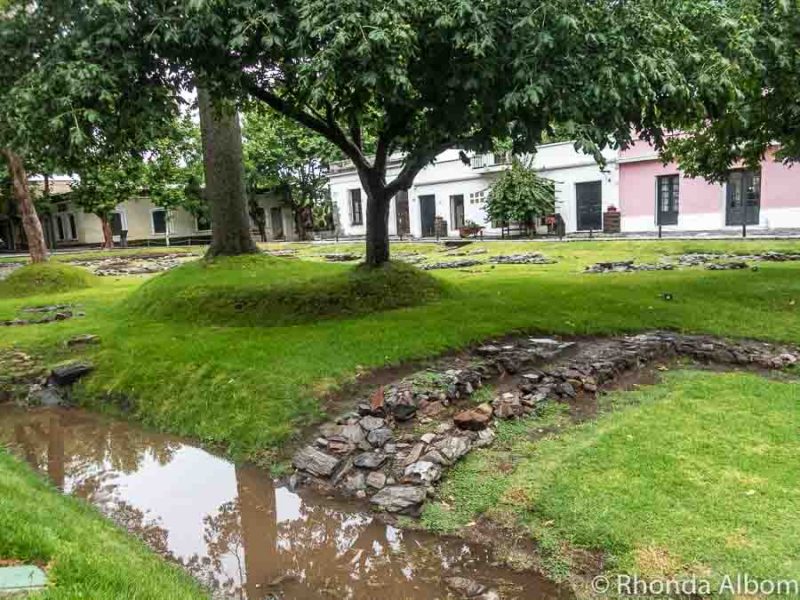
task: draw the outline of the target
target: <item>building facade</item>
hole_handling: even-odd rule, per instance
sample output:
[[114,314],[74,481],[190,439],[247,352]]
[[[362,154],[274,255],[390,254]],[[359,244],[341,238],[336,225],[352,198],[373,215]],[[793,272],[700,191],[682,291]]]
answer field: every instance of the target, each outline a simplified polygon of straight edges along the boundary
[[[467,165],[458,150],[448,150],[437,156],[436,160],[421,171],[408,191],[399,193],[391,202],[389,220],[389,235],[422,238],[435,237],[437,222],[441,224],[440,234],[458,237],[460,228],[472,223],[482,226],[485,236],[501,236],[500,224],[491,222],[486,213],[485,201],[490,187],[500,173],[509,167],[509,156],[502,154],[471,154]],[[602,214],[607,208],[618,204],[617,151],[609,150],[604,153],[607,163],[602,170],[591,157],[575,150],[572,141],[542,145],[533,158],[533,166],[541,175],[555,182],[556,210],[564,220],[567,233],[602,229]],[[334,208],[337,231],[344,236],[365,236],[366,196],[355,169],[349,162],[333,166],[330,173],[330,191]],[[387,179],[395,178],[401,167],[401,157],[393,156],[388,163]]]
[[712,183],[702,178],[691,178],[681,173],[675,163],[663,164],[656,151],[648,144],[640,141],[619,154],[619,188],[622,228],[624,232],[654,232],[661,226],[663,231],[692,232],[716,232],[741,229],[743,224],[756,230],[789,229],[800,228],[800,167],[792,168],[774,160],[772,155],[767,156],[756,171],[739,168],[731,169],[726,182],[719,184]]
[[[210,239],[212,226],[208,219],[196,216],[183,208],[179,208],[169,211],[154,205],[148,197],[142,196],[119,204],[110,214],[110,221],[114,242],[121,243],[124,233],[128,242],[137,245],[146,244],[165,245],[168,239],[172,242],[188,242],[193,240],[202,243]],[[67,194],[71,189],[71,178],[62,176],[51,176],[48,182],[52,199],[52,211],[39,214],[48,245],[52,247],[90,246],[103,244],[103,234],[101,221],[96,215],[85,212],[69,201]],[[292,210],[284,205],[275,194],[261,194],[255,197],[266,221],[266,236],[269,241],[280,240],[291,241],[298,239]],[[0,215],[0,249],[16,250],[25,247],[24,233],[19,223],[12,219]],[[45,186],[42,177],[35,177],[30,180],[31,193],[40,194]],[[258,238],[257,227],[253,224],[254,237]],[[59,203],[59,196],[65,199]]]

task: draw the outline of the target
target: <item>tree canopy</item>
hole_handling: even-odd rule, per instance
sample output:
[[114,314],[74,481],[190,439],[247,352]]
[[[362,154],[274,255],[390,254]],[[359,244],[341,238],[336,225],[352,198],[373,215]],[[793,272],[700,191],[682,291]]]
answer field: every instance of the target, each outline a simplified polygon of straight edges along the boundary
[[178,103],[173,71],[141,41],[146,38],[150,21],[132,13],[125,3],[70,0],[55,2],[37,2],[30,0],[6,0],[0,7],[0,79],[0,153],[6,160],[33,260],[45,260],[46,252],[41,227],[27,187],[28,170],[72,172],[77,165],[86,165],[88,156],[112,156],[137,149],[176,114]]
[[[445,148],[488,150],[494,138],[511,138],[515,152],[531,151],[555,122],[596,156],[604,145],[629,142],[634,128],[660,147],[664,129],[678,128],[696,116],[717,112],[732,96],[731,74],[737,68],[696,32],[721,18],[720,3],[660,0],[579,2],[568,0],[401,0],[389,3],[376,0],[317,0],[225,2],[153,2],[138,0],[137,14],[152,14],[154,33],[150,36],[161,52],[204,78],[218,93],[253,98],[326,138],[355,164],[367,194],[368,262],[376,265],[388,258],[388,204],[395,193],[409,187],[417,173]],[[394,153],[403,153],[403,165],[395,179],[386,180],[387,158]],[[368,136],[375,140],[374,153],[364,146]]]
[[[729,20],[736,22],[735,42],[725,50],[739,66],[736,72],[737,96],[722,113],[715,115],[713,119],[699,119],[670,141],[664,155],[666,159],[676,159],[688,174],[704,176],[713,180],[723,180],[731,167],[740,161],[752,168],[757,168],[760,162],[774,149],[774,158],[790,163],[800,161],[800,44],[800,5],[795,1],[765,0],[728,0]],[[717,29],[710,27],[705,31],[710,43],[721,37]]]
[[270,109],[262,106],[245,112],[243,118],[243,143],[245,158],[245,173],[251,190],[273,190],[278,192],[294,213],[296,228],[301,238],[305,237],[315,224],[315,218],[329,208],[329,201],[327,173],[330,162],[344,158],[340,150],[323,137]]

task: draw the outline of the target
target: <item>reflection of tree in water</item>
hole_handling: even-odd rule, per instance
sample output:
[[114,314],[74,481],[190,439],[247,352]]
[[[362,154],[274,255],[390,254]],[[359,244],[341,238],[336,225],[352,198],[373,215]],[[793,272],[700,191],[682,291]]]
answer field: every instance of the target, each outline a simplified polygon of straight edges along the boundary
[[121,527],[132,533],[144,542],[153,550],[165,558],[175,560],[168,547],[168,531],[154,520],[148,518],[144,512],[123,501],[119,501],[104,513]]
[[114,473],[130,474],[138,470],[148,458],[164,466],[171,461],[180,444],[123,423],[104,419],[78,411],[45,410],[41,411],[4,410],[0,425],[0,441],[8,443],[37,470],[48,473],[56,485],[63,489],[65,478],[71,481],[75,494],[93,500],[96,494],[107,493]]
[[208,553],[206,561],[195,555],[186,562],[196,568],[210,568],[214,573],[205,572],[200,578],[204,581],[218,583],[217,589],[232,597],[262,600],[283,591],[291,598],[339,598],[368,597],[374,592],[402,585],[405,592],[402,596],[389,595],[388,597],[407,597],[415,589],[439,589],[442,568],[463,560],[469,549],[462,545],[438,544],[428,547],[414,543],[409,549],[401,531],[377,523],[368,514],[352,513],[318,505],[301,504],[297,517],[278,523],[275,490],[270,479],[256,469],[240,466],[236,471],[239,496],[236,500],[222,505],[216,514],[205,519],[205,537]]

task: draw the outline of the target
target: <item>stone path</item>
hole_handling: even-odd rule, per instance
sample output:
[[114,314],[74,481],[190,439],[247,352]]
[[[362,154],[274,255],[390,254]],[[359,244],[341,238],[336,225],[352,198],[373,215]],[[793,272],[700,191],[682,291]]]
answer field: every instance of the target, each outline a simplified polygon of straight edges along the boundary
[[[358,403],[355,411],[320,427],[317,438],[294,455],[293,486],[306,482],[342,495],[368,499],[375,508],[391,513],[418,514],[426,499],[434,494],[434,486],[452,465],[475,448],[491,445],[495,437],[494,423],[500,419],[535,418],[548,402],[572,402],[581,394],[595,394],[601,386],[611,385],[622,375],[656,360],[683,356],[705,363],[779,369],[796,363],[800,358],[800,349],[750,341],[731,341],[705,336],[688,336],[663,331],[639,335],[576,342],[545,338],[520,338],[510,342],[487,344],[472,352],[378,389]],[[471,398],[487,383],[502,376],[506,386],[490,400],[480,403]]]
[[[800,261],[800,253],[784,253],[771,251],[759,254],[741,255],[733,254],[693,253],[681,255],[674,260],[669,258],[665,259],[658,263],[650,264],[646,263],[636,264],[634,260],[603,262],[596,263],[585,268],[584,273],[609,273],[645,271],[673,270],[677,268],[702,266],[708,270],[743,270],[751,267],[750,262],[779,262]],[[757,266],[751,269],[757,270]]]

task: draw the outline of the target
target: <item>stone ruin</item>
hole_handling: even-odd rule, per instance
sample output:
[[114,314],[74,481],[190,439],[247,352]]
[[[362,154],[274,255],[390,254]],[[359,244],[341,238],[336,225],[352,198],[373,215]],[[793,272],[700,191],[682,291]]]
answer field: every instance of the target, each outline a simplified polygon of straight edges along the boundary
[[[355,411],[321,426],[315,440],[297,452],[292,460],[296,470],[291,479],[292,486],[307,482],[330,492],[366,499],[379,511],[417,515],[447,470],[473,449],[490,445],[494,440],[497,420],[535,418],[549,402],[572,402],[581,395],[594,394],[603,386],[612,384],[619,376],[654,361],[682,356],[701,362],[779,370],[800,360],[799,349],[749,341],[729,341],[712,337],[656,332],[640,335],[574,342],[552,339],[522,338],[506,343],[487,344],[462,357],[374,391],[370,397],[359,403]],[[501,376],[504,385],[490,402],[470,403],[470,397],[486,383]]]
[[724,253],[689,253],[681,255],[675,260],[667,259],[655,264],[635,264],[634,260],[595,263],[584,270],[585,273],[599,273],[672,270],[677,268],[701,266],[708,270],[744,270],[750,268],[758,271],[757,267],[751,267],[750,262],[777,262],[800,261],[800,253],[785,253],[769,251],[764,253],[743,255]]
[[541,253],[536,252],[532,253],[526,253],[510,255],[500,255],[494,256],[489,259],[489,262],[495,264],[554,264],[558,261],[549,258]]
[[585,268],[584,273],[616,273],[646,271],[652,271],[675,270],[675,265],[669,263],[647,264],[637,264],[632,260],[622,261],[599,262]]
[[71,260],[70,264],[86,268],[98,276],[122,276],[152,274],[166,271],[176,267],[188,261],[197,259],[197,255],[189,253],[165,253],[161,254],[150,254],[134,255],[127,257],[119,256],[82,260]]
[[4,279],[9,275],[15,270],[23,266],[23,263],[4,262],[0,262],[0,282]]
[[84,316],[84,313],[74,311],[73,305],[53,305],[49,306],[40,306],[23,308],[21,312],[26,314],[37,315],[26,318],[17,318],[8,320],[0,321],[0,326],[4,326],[8,327],[15,326],[21,326],[43,324],[70,319],[76,316]]
[[360,260],[363,257],[359,254],[349,253],[330,253],[322,255],[325,260],[329,262],[351,262]]
[[481,261],[472,259],[455,259],[457,260],[436,262],[420,266],[420,269],[425,270],[453,269],[466,268],[476,266],[483,264]]
[[[93,365],[84,361],[72,361],[47,369],[39,359],[22,351],[11,349],[0,352],[0,402],[15,402],[27,406],[57,406],[66,403],[69,399],[71,386],[80,379],[93,371]],[[69,348],[99,342],[99,337],[86,334],[69,339],[65,344]]]

